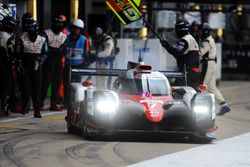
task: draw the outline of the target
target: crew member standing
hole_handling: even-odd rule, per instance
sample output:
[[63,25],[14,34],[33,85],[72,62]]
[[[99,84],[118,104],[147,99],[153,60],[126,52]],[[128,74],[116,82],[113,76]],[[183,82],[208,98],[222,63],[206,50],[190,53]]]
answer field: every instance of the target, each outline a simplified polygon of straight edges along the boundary
[[[95,34],[95,38],[93,46],[96,51],[97,57],[96,64],[96,68],[107,69],[108,69],[115,57],[114,50],[114,43],[113,38],[109,35],[105,34],[101,28],[97,26]],[[96,82],[96,88],[99,89],[107,89],[108,87],[108,77],[97,77]]]
[[64,21],[62,17],[61,16],[57,16],[53,18],[52,27],[51,29],[45,30],[45,34],[48,42],[49,51],[48,53],[48,57],[45,62],[43,67],[43,74],[42,95],[42,105],[46,97],[49,84],[51,83],[51,91],[50,106],[50,110],[55,111],[61,111],[61,107],[56,103],[59,101],[59,88],[62,74],[62,64],[61,59],[66,53],[66,40],[67,36],[61,31],[64,27]]
[[[61,77],[61,79],[59,89],[59,101],[56,103],[60,104],[61,108],[63,107],[64,92],[63,77]],[[62,32],[67,36],[68,36],[70,32],[69,31],[67,28],[68,28],[67,25],[67,20],[66,16],[62,15],[59,16],[63,19],[63,27]],[[61,60],[62,64],[61,69],[63,75],[63,71],[65,62],[66,52],[65,55],[62,56]]]
[[71,31],[67,38],[67,52],[65,62],[63,77],[64,87],[64,102],[67,107],[68,99],[69,85],[71,80],[75,80],[75,81],[79,82],[82,78],[73,78],[71,79],[71,71],[70,71],[72,67],[74,68],[87,67],[88,63],[86,60],[87,51],[89,50],[87,43],[88,43],[87,39],[83,34],[82,36],[82,32],[84,28],[84,23],[81,19],[78,19],[74,20],[71,26]]
[[[161,43],[164,48],[171,54],[175,57],[179,71],[184,72],[186,71],[187,75],[187,85],[192,87],[196,90],[198,90],[198,87],[200,79],[200,73],[199,62],[200,56],[199,51],[199,47],[196,41],[193,36],[189,33],[190,27],[189,23],[185,20],[178,20],[175,26],[175,30],[177,37],[181,39],[173,46],[170,45],[166,40],[162,40]],[[180,83],[183,85],[186,83]]]
[[216,72],[216,47],[214,39],[210,33],[211,29],[210,25],[208,23],[204,23],[201,25],[202,35],[202,43],[200,47],[201,54],[202,58],[201,63],[202,63],[201,82],[202,83],[207,85],[208,87],[208,91],[214,94],[216,99],[219,103],[221,107],[220,112],[216,114],[219,115],[223,115],[231,110],[218,88],[217,90],[216,83],[216,76],[215,78]]
[[42,75],[42,67],[43,63],[47,57],[48,47],[46,40],[46,38],[39,35],[38,32],[39,29],[38,24],[35,20],[30,23],[28,23],[24,26],[27,28],[27,32],[23,33],[20,38],[17,42],[17,52],[19,59],[21,59],[23,63],[24,68],[26,72],[24,78],[27,82],[25,85],[26,85],[26,91],[29,93],[25,93],[23,98],[25,106],[26,105],[27,105],[31,94],[34,112],[34,117],[37,118],[41,118],[40,110],[41,104],[41,97]]
[[8,116],[8,111],[10,103],[11,83],[11,67],[14,62],[14,38],[13,33],[17,25],[16,21],[11,17],[7,16],[3,18],[2,23],[2,31],[0,31],[0,105],[1,103],[0,110],[0,117],[3,116]]
[[199,45],[201,41],[199,34],[198,35],[199,29],[200,24],[196,21],[193,21],[190,27],[190,33],[196,40]]

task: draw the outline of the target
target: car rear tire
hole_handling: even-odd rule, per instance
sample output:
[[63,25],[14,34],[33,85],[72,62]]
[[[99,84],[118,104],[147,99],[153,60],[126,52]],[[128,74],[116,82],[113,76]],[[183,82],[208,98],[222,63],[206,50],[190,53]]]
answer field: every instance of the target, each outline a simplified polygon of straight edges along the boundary
[[67,129],[69,134],[74,134],[76,132],[76,128],[70,123],[67,121]]
[[74,112],[74,108],[73,106],[71,96],[72,98],[71,94],[70,92],[69,101],[67,105],[67,117],[66,115],[67,127],[68,133],[73,134],[77,132],[77,127],[74,126],[71,121],[73,112]]
[[85,139],[89,140],[93,140],[98,138],[99,135],[98,130],[97,130],[93,128],[88,126],[87,121],[87,119],[84,119],[83,126],[83,128],[81,130],[82,135]]
[[88,139],[90,137],[90,133],[88,131],[88,127],[86,118],[85,118],[83,123],[82,134],[84,138]]
[[71,115],[69,111],[67,111],[66,121],[67,123],[67,130],[69,134],[73,134],[76,133],[77,129],[71,122]]

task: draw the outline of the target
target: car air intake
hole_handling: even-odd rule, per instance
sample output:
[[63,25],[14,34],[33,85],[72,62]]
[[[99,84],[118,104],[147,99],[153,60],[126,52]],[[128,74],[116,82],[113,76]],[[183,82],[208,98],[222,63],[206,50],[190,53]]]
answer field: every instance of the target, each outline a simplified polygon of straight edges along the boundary
[[139,65],[136,67],[137,71],[141,72],[150,73],[152,69],[153,68],[149,65]]

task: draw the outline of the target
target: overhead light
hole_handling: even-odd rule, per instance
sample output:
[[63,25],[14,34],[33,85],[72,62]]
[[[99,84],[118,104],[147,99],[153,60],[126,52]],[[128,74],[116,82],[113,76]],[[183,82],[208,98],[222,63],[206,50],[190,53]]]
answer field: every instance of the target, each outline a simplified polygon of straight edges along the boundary
[[147,5],[143,5],[142,8],[142,12],[145,13],[147,12]]
[[218,29],[217,30],[217,36],[221,38],[223,35],[223,30],[224,29],[220,28]]
[[218,4],[218,11],[220,11],[220,13],[223,9],[222,4]]
[[238,5],[236,9],[237,11],[237,15],[242,15],[243,8],[242,5]]
[[243,10],[242,5],[238,5],[237,8],[237,12],[242,12]]
[[148,34],[148,30],[147,27],[142,27],[139,31],[139,35],[142,39],[146,39]]
[[195,10],[200,10],[200,6],[201,5],[197,4],[194,6]]

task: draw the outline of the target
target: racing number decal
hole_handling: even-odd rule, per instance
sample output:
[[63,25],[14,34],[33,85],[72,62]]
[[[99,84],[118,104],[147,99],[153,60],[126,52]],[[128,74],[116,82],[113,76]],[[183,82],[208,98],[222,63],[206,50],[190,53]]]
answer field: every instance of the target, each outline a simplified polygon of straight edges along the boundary
[[136,12],[134,8],[129,8],[124,11],[123,12],[126,17],[131,21],[135,21],[139,19],[140,19],[140,17],[138,13]]
[[163,106],[165,99],[160,100],[156,99],[143,99],[139,101],[144,107],[145,115],[148,120],[154,122],[159,122],[163,119],[164,111]]
[[145,111],[146,116],[148,119],[149,120],[154,122],[158,122],[161,121],[162,117],[163,119],[163,114],[162,105],[164,104],[155,102],[149,102],[151,103],[146,103],[148,104],[144,106],[148,106],[147,107]]
[[150,109],[154,109],[156,107],[157,103],[150,103]]

